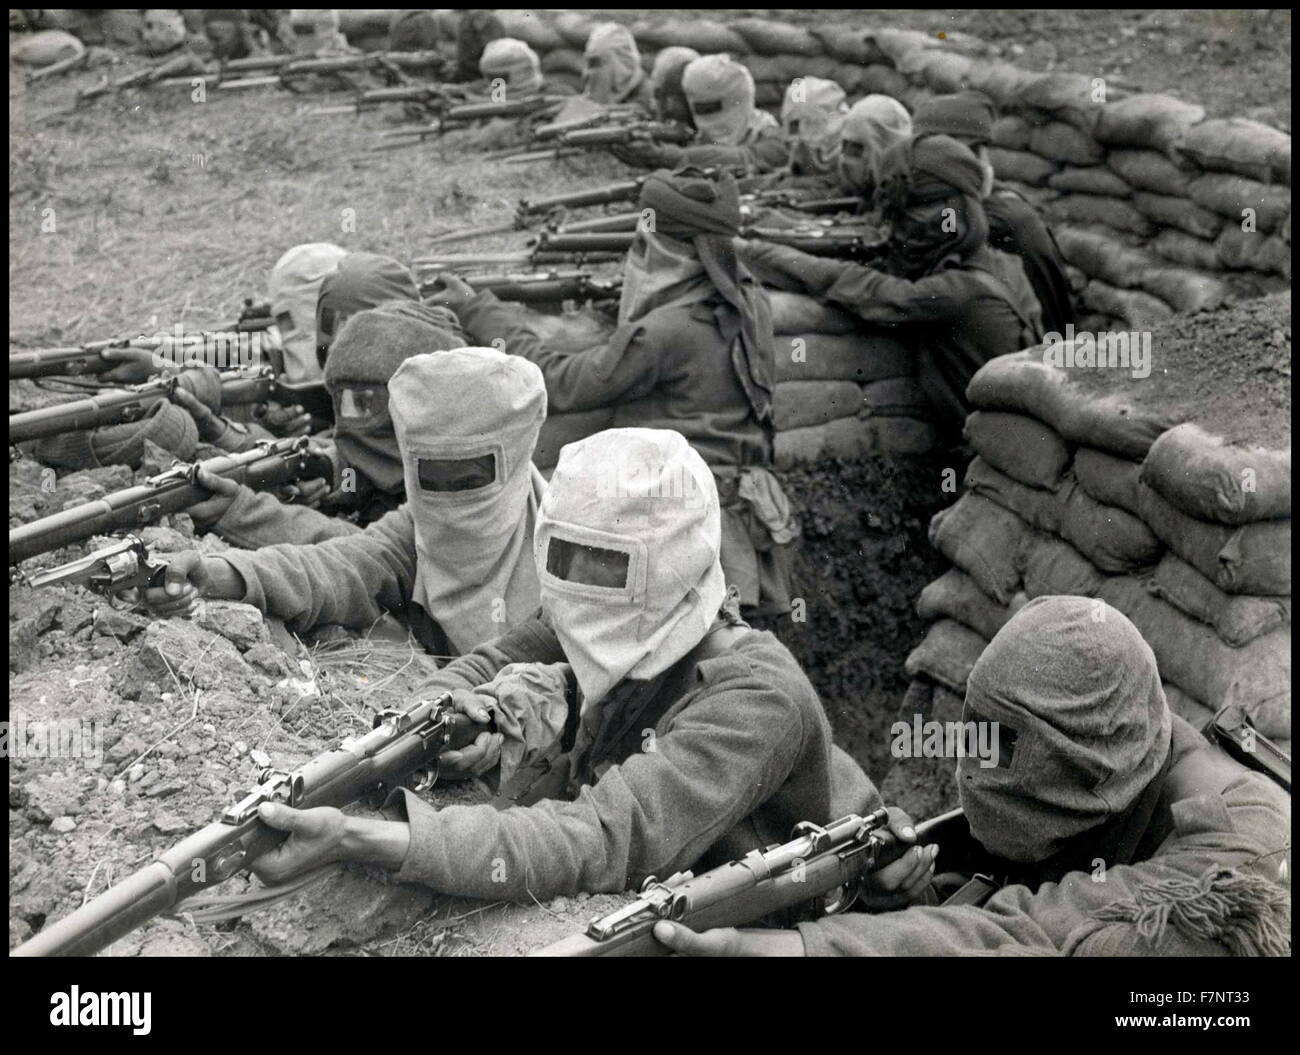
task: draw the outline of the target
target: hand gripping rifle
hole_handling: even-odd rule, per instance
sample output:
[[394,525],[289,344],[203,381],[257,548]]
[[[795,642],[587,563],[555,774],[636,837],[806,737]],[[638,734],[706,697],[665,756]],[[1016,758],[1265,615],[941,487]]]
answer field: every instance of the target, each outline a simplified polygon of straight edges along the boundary
[[[696,930],[749,925],[773,914],[802,905],[811,905],[814,915],[847,911],[857,897],[863,876],[899,858],[908,848],[887,831],[888,811],[882,808],[866,816],[850,815],[823,827],[806,821],[796,826],[789,842],[759,850],[697,876],[685,871],[661,882],[650,876],[643,886],[641,897],[627,906],[591,921],[584,933],[566,938],[530,954],[536,956],[582,956],[667,955],[670,951],[653,937],[653,925],[661,919],[677,922]],[[916,826],[918,844],[932,841],[943,825],[961,812],[957,810]]]
[[380,798],[399,785],[422,790],[436,782],[439,757],[444,749],[459,749],[471,744],[482,728],[453,710],[449,692],[432,699],[422,700],[405,709],[379,712],[369,733],[351,738],[292,772],[263,768],[256,787],[212,822],[159,856],[155,861],[60,920],[47,926],[10,954],[17,956],[91,955],[154,917],[172,910],[193,894],[209,889],[249,866],[286,840],[289,834],[269,827],[257,817],[260,804],[275,802],[302,809],[324,806],[342,808],[372,794]]
[[198,463],[180,463],[140,483],[9,530],[9,561],[11,566],[43,553],[86,540],[94,536],[135,529],[155,523],[162,515],[180,512],[212,495],[196,481],[198,468],[241,483],[255,490],[267,490],[302,479],[323,479],[334,483],[334,465],[327,454],[311,447],[307,437],[294,437],[260,442],[246,451],[210,458]]

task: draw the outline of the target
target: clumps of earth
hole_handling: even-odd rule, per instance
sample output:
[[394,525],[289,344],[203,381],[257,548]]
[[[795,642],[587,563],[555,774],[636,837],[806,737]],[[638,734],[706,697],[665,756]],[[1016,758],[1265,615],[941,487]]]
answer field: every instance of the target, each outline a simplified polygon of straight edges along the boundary
[[[290,770],[352,734],[369,730],[375,710],[409,703],[436,664],[394,625],[379,624],[364,635],[328,628],[303,641],[250,606],[210,600],[194,620],[155,620],[119,609],[81,588],[10,586],[10,947],[65,915],[210,821],[255,785],[264,766]],[[803,513],[804,538],[795,573],[806,618],[773,626],[798,657],[821,693],[839,741],[879,780],[888,768],[888,731],[907,685],[902,662],[924,631],[912,608],[920,589],[942,569],[924,534],[931,514],[951,500],[940,459],[825,464],[784,474],[790,498]],[[109,947],[110,955],[361,954],[520,955],[580,930],[588,920],[625,902],[627,895],[581,896],[521,905],[450,898],[395,882],[372,868],[348,866],[240,919],[200,923],[185,915],[153,920]],[[117,466],[67,474],[50,486],[49,474],[28,458],[10,464],[10,526],[106,495],[166,466],[166,455],[155,450],[138,473]],[[178,515],[138,532],[158,555],[193,547],[216,554],[227,547],[213,536],[195,537],[189,517]],[[483,801],[486,786],[442,783],[431,794],[438,803]],[[49,750],[50,733],[84,728],[85,758]],[[52,566],[86,553],[103,539],[45,555],[30,564]],[[240,894],[256,883],[238,876],[219,888],[220,895]]]

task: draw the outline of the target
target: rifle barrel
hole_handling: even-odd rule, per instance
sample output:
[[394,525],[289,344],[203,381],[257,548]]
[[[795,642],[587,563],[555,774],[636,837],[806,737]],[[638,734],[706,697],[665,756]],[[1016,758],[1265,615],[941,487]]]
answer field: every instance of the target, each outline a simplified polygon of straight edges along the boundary
[[167,400],[175,386],[175,379],[159,379],[130,390],[118,391],[9,415],[9,443],[19,443],[71,432],[90,430],[104,425],[128,422],[141,418],[157,403]]

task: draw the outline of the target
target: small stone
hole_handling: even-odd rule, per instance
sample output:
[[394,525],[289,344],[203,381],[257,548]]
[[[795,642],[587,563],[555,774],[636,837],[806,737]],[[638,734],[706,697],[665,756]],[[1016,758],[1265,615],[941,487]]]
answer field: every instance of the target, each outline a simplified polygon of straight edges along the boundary
[[270,766],[272,761],[271,756],[265,751],[258,749],[254,749],[249,752],[251,760],[260,766]]
[[121,795],[125,793],[127,783],[119,778],[111,782],[108,789],[115,795]]
[[95,611],[93,625],[95,635],[111,637],[123,642],[128,641],[145,629],[150,624],[148,619],[133,613],[112,608],[107,605],[103,605]]
[[73,831],[76,826],[74,819],[66,815],[54,818],[50,825],[52,831],[63,834]]
[[227,639],[243,653],[266,639],[265,623],[262,612],[254,606],[237,602],[210,600],[204,603],[195,620],[198,625]]
[[242,756],[249,752],[249,746],[243,740],[234,742],[233,749],[237,755]]
[[189,830],[190,826],[189,822],[174,813],[164,811],[154,817],[152,825],[156,830],[163,834],[171,834]]
[[145,766],[141,763],[137,763],[128,769],[127,774],[127,778],[131,783],[135,783],[141,780],[145,772]]

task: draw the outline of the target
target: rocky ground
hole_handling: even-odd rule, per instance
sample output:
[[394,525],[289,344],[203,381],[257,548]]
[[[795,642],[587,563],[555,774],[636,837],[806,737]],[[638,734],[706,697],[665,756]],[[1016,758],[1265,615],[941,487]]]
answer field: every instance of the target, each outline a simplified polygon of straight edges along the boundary
[[[622,177],[626,169],[604,157],[516,170],[480,163],[483,138],[457,132],[418,148],[373,156],[374,128],[406,121],[388,114],[360,121],[309,116],[320,94],[297,100],[269,90],[192,106],[183,94],[127,93],[70,116],[48,117],[97,73],[10,97],[10,336],[29,348],[92,339],[162,324],[211,325],[232,318],[246,296],[261,296],[271,264],[290,244],[321,239],[410,259],[440,230],[503,219],[517,199]],[[348,733],[367,729],[375,709],[411,700],[431,660],[390,632],[302,644],[246,606],[213,603],[193,622],[154,622],[112,609],[80,589],[10,587],[10,945],[65,914],[205,823],[255,783],[263,765],[292,768]],[[787,475],[789,494],[803,512],[804,542],[797,569],[808,620],[778,627],[818,687],[840,741],[879,779],[888,779],[887,733],[906,686],[901,665],[923,631],[911,605],[942,564],[924,539],[927,521],[953,495],[941,486],[950,458],[829,465]],[[948,11],[870,12],[871,23],[974,33],[999,44],[1007,58],[1029,68],[1096,71],[1204,103],[1215,114],[1242,114],[1290,128],[1288,12]],[[111,955],[195,954],[458,955],[517,954],[561,938],[623,898],[560,898],[543,905],[482,904],[434,896],[349,868],[235,923],[207,924],[183,917],[153,921],[111,947]],[[29,460],[10,464],[10,527],[130,484],[128,469],[100,469],[51,479]],[[1182,342],[1210,334],[1209,349],[1283,333],[1278,374],[1289,379],[1290,298],[1244,324],[1215,316],[1178,320],[1171,331]],[[90,748],[83,757],[41,757],[18,750],[20,720],[29,746],[55,723],[84,722]],[[193,545],[216,552],[223,543],[198,539],[184,516],[142,532],[158,553]],[[936,805],[925,782],[893,780],[897,801],[923,812]],[[482,787],[435,788],[434,801],[473,801]],[[803,10],[789,17],[843,21],[845,13]],[[475,248],[517,247],[521,238],[504,236]],[[81,554],[79,547],[36,561],[49,565]],[[237,893],[247,882],[234,879],[221,892]],[[41,402],[27,389],[18,405]]]

